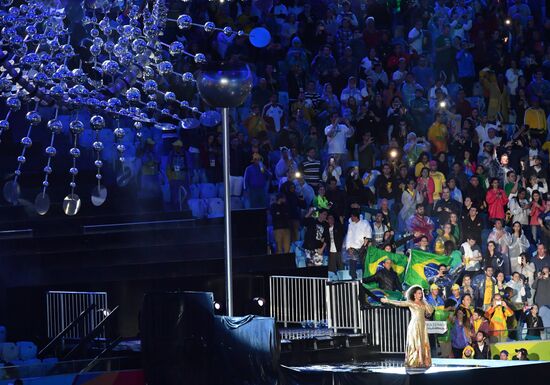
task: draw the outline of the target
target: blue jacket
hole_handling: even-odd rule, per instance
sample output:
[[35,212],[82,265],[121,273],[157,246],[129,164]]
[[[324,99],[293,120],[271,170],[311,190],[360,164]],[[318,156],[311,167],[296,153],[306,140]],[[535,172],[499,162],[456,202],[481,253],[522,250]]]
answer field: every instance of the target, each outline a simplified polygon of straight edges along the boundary
[[458,77],[460,78],[471,77],[475,77],[475,68],[474,64],[473,55],[469,52],[467,50],[461,49],[456,55],[457,64],[458,68]]

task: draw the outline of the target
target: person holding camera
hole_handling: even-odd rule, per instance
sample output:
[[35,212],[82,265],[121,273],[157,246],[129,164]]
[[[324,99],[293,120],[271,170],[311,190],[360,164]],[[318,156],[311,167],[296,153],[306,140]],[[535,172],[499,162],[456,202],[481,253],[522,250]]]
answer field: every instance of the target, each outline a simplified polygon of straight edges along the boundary
[[489,334],[492,340],[496,342],[501,341],[506,341],[508,336],[507,325],[507,319],[514,316],[514,312],[502,298],[501,294],[495,293],[491,305],[486,311],[485,314],[489,321]]
[[541,269],[543,270],[538,273],[532,288],[536,290],[533,302],[541,306],[550,306],[550,278],[549,280],[550,273],[550,267],[546,266]]

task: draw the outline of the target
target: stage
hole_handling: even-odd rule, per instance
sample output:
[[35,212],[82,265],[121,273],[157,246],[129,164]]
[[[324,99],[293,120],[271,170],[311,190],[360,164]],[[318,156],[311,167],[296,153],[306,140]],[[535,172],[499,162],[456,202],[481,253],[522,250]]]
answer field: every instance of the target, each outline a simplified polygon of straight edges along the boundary
[[402,360],[398,360],[393,359],[365,362],[346,363],[300,366],[283,366],[282,369],[286,384],[293,385],[374,385],[378,384],[391,385],[399,385],[404,384],[411,385],[430,384],[461,385],[472,383],[488,385],[495,384],[501,385],[527,383],[531,380],[541,384],[540,380],[547,377],[550,370],[550,362],[536,361],[463,360],[459,359],[433,359],[433,366],[425,372],[408,371],[404,368]]

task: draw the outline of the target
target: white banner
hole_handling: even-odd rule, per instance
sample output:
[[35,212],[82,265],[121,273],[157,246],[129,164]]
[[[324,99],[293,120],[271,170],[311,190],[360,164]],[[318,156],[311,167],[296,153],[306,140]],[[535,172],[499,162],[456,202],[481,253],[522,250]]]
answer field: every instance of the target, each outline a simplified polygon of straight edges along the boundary
[[447,322],[445,321],[426,321],[427,330],[429,334],[443,334],[447,332]]

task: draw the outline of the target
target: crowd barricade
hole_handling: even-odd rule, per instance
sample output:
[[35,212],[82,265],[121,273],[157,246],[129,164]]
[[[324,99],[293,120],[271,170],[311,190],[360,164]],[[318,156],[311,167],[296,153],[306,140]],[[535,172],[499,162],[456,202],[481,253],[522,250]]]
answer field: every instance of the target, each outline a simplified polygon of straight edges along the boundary
[[[93,312],[84,324],[82,328],[72,328],[64,338],[71,339],[79,339],[83,338],[95,328],[105,317],[104,312],[108,310],[108,300],[106,292],[83,292],[61,291],[49,291],[46,296],[47,324],[47,332],[49,338],[54,338],[91,305],[95,304],[97,310]],[[98,338],[105,338],[105,331],[103,328]]]
[[405,351],[407,325],[410,319],[410,312],[405,308],[373,307],[363,310],[360,306],[359,295],[360,281],[330,281],[326,278],[281,276],[271,276],[270,281],[270,314],[277,322],[285,327],[300,326],[306,328],[329,327],[334,333],[349,332],[367,334],[369,341],[372,345],[379,346],[382,353],[401,353]]

